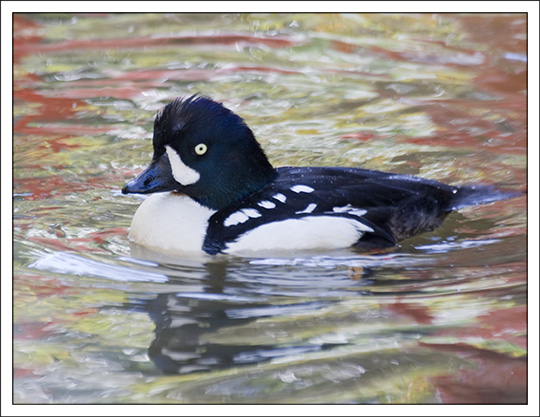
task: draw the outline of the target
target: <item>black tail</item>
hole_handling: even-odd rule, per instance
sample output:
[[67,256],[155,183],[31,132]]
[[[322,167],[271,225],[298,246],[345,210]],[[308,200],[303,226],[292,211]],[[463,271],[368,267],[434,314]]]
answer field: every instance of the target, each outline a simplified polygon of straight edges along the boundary
[[449,211],[457,210],[465,207],[494,202],[496,201],[510,199],[525,194],[527,191],[519,191],[502,189],[498,189],[493,186],[487,185],[471,185],[469,186],[464,186],[457,188],[454,197],[450,202],[448,210]]

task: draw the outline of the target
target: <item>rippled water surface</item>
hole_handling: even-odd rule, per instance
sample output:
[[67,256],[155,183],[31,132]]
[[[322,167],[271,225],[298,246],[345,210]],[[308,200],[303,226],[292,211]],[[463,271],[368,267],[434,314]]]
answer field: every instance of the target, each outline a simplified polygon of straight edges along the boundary
[[526,191],[526,14],[496,15],[365,15],[281,14],[257,15],[105,14],[93,15],[18,14],[14,16],[13,251],[14,403],[524,403],[527,399],[527,225],[526,196],[451,213],[441,228],[405,241],[394,250],[363,254],[350,250],[237,257],[170,258],[130,246],[127,234],[132,216],[144,197],[120,194],[121,187],[149,163],[155,111],[175,97],[200,92],[224,103],[250,124],[274,165],[353,166],[417,175],[454,184],[487,182]]

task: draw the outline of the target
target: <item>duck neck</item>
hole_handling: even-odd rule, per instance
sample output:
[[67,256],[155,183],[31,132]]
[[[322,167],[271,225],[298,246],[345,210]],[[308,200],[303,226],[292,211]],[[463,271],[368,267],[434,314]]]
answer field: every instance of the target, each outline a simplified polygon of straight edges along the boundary
[[223,177],[214,179],[214,193],[210,194],[200,193],[188,193],[198,202],[204,206],[216,210],[220,210],[241,201],[250,195],[260,190],[268,184],[275,180],[277,176],[277,172],[268,162],[268,166],[264,168],[260,166],[255,170],[247,170],[239,175],[235,175],[233,180]]

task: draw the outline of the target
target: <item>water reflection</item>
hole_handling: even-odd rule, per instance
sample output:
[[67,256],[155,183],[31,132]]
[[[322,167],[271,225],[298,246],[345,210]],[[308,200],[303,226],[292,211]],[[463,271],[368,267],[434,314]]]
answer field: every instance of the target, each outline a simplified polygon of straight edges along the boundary
[[[310,353],[320,352],[349,345],[354,348],[358,343],[358,333],[363,333],[363,344],[388,343],[386,334],[379,334],[378,326],[386,320],[380,309],[378,295],[393,296],[392,288],[403,283],[389,279],[376,280],[385,276],[376,271],[381,268],[393,268],[393,277],[398,266],[430,264],[431,260],[421,256],[392,254],[359,256],[349,251],[339,251],[341,256],[317,255],[249,258],[207,257],[199,261],[180,261],[163,254],[159,255],[134,245],[134,252],[149,259],[160,258],[157,269],[168,274],[168,284],[180,291],[162,293],[150,300],[145,297],[127,305],[146,312],[155,324],[155,336],[148,350],[149,356],[159,370],[167,374],[182,374],[232,368],[245,365],[274,362],[280,358],[288,360]],[[422,330],[418,327],[411,331],[405,327],[391,337],[395,341],[418,337]],[[354,330],[349,332],[342,327],[354,322]],[[422,293],[421,288],[414,290],[408,288],[407,294]],[[410,278],[407,283],[414,285],[418,280]],[[363,322],[366,329],[359,329]]]
[[[160,370],[167,374],[180,374],[221,369],[250,364],[259,363],[282,357],[323,350],[341,344],[337,342],[330,343],[296,340],[277,326],[263,337],[251,337],[241,331],[249,324],[270,317],[272,322],[287,321],[326,307],[338,300],[337,294],[343,294],[353,286],[359,292],[362,285],[359,278],[356,282],[350,282],[348,277],[336,277],[335,271],[327,277],[332,282],[321,283],[321,277],[314,274],[314,270],[305,272],[306,280],[300,284],[282,271],[272,274],[268,273],[268,266],[260,266],[256,259],[253,266],[244,260],[233,261],[222,259],[201,263],[197,269],[200,274],[201,291],[185,291],[160,294],[153,300],[139,300],[134,305],[147,312],[156,326],[155,337],[148,350],[150,358]],[[318,292],[319,298],[309,298],[307,289],[316,281],[335,292],[333,297],[327,299]],[[169,282],[175,286],[186,285],[184,272],[181,277],[175,273],[169,276]],[[296,296],[283,290],[276,291],[280,286],[289,284],[297,287]],[[169,263],[160,265],[170,270],[186,269],[179,265]],[[272,336],[271,332],[282,333],[280,339],[287,339],[286,343],[280,343]],[[239,335],[236,339],[221,336],[232,333]],[[325,262],[332,262],[329,257]],[[257,286],[257,291],[252,291]]]
[[[155,388],[181,398],[192,398],[194,402],[257,400],[318,402],[313,392],[319,392],[338,401],[383,401],[381,391],[369,388],[395,384],[396,379],[414,380],[417,372],[423,377],[448,375],[434,380],[447,390],[448,399],[460,391],[451,375],[457,371],[471,373],[476,363],[493,371],[503,366],[521,373],[524,362],[504,354],[490,355],[492,335],[499,334],[501,320],[490,316],[494,311],[513,312],[523,293],[523,265],[519,251],[499,256],[509,246],[520,246],[510,238],[480,239],[470,244],[475,235],[472,230],[467,238],[450,236],[447,241],[434,235],[419,237],[392,252],[367,255],[350,251],[243,258],[225,256],[177,259],[133,248],[138,257],[122,256],[112,260],[102,256],[79,255],[66,252],[40,253],[30,267],[35,270],[95,278],[87,283],[92,290],[118,291],[128,297],[120,306],[127,321],[136,313],[146,315],[154,324],[147,330],[153,333],[143,348],[156,371],[177,378],[193,376],[169,389],[165,379]],[[118,315],[118,305],[98,301],[102,312]],[[348,384],[338,397],[333,397],[331,386],[344,383]],[[482,391],[483,398],[494,398],[502,378],[489,393]],[[124,348],[129,342],[111,334],[116,346]],[[515,397],[519,398],[523,379],[516,377]],[[490,329],[488,334],[474,323],[478,320]],[[515,347],[510,343],[499,348],[513,353]],[[156,376],[147,366],[142,378]],[[135,349],[136,357],[143,358],[143,352]],[[453,350],[457,340],[461,340],[460,349]],[[489,270],[482,262],[491,258]],[[524,353],[518,349],[514,353],[519,357]],[[285,396],[272,397],[280,391]],[[434,250],[439,245],[446,250]],[[495,310],[493,300],[499,300]]]
[[[471,318],[483,311],[477,297],[508,297],[512,287],[511,280],[501,280],[498,272],[511,270],[511,265],[521,258],[521,253],[497,255],[512,239],[476,239],[471,231],[469,238],[450,236],[445,240],[434,235],[418,237],[389,253],[357,254],[350,250],[339,250],[334,253],[278,254],[249,258],[222,256],[178,259],[149,251],[136,245],[131,248],[133,257],[119,256],[114,263],[102,257],[91,257],[65,252],[41,253],[29,267],[38,270],[98,278],[93,287],[114,288],[105,281],[125,283],[122,290],[132,294],[124,305],[126,311],[145,312],[155,325],[153,338],[148,347],[148,356],[158,370],[166,374],[180,375],[283,363],[309,362],[319,354],[335,359],[345,350],[346,354],[365,352],[373,362],[379,355],[378,350],[405,346],[436,335],[443,329],[452,327],[467,317],[462,307],[469,302]],[[506,264],[500,271],[493,260],[488,272],[481,263],[490,258],[488,252]],[[366,362],[353,362],[357,367],[367,368]],[[144,291],[136,286],[145,283],[150,286]],[[452,266],[448,265],[448,257],[453,251]],[[437,305],[445,305],[442,317]],[[458,311],[457,320],[450,314]],[[515,289],[519,295],[520,282]]]
[[251,322],[263,317],[287,316],[292,311],[314,308],[316,304],[322,305],[326,303],[290,304],[277,306],[269,303],[256,302],[228,297],[221,298],[215,295],[205,297],[198,294],[162,294],[147,304],[147,311],[156,325],[155,337],[149,349],[149,356],[160,370],[166,373],[187,373],[197,371],[208,371],[214,369],[221,369],[244,364],[257,363],[277,357],[308,352],[323,349],[325,345],[286,346],[281,347],[269,342],[265,344],[252,341],[248,338],[238,340],[237,344],[224,344],[212,342],[212,334]]

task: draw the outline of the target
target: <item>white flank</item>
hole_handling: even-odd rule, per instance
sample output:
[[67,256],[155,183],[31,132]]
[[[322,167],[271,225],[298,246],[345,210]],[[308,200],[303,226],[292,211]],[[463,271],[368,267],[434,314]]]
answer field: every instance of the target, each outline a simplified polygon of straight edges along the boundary
[[256,218],[261,217],[261,213],[254,209],[248,208],[233,213],[227,217],[223,223],[225,227],[228,227],[246,222],[250,218]]
[[302,193],[302,192],[306,193],[310,193],[314,191],[315,190],[311,187],[304,185],[295,185],[290,188],[290,190],[296,193]]
[[272,209],[276,207],[276,204],[272,202],[267,200],[264,200],[260,202],[259,201],[258,205],[266,209]]
[[139,245],[161,252],[173,254],[189,252],[202,252],[203,240],[205,236],[209,218],[215,211],[202,206],[187,196],[176,193],[156,193],[147,198],[139,207],[133,218],[129,234],[130,238]]
[[287,198],[284,194],[280,193],[276,193],[272,198],[273,198],[281,202],[281,203],[285,203],[285,202]]
[[261,250],[299,250],[322,249],[332,249],[349,247],[358,241],[365,232],[373,232],[371,228],[353,219],[334,216],[312,216],[299,219],[290,219],[264,224],[243,234],[234,242],[229,245],[225,252],[230,253],[249,252]]
[[310,203],[305,209],[301,211],[297,211],[296,214],[307,214],[312,213],[317,206],[318,205],[314,203]]
[[182,160],[180,156],[174,149],[167,145],[165,147],[170,163],[173,176],[176,181],[181,184],[185,186],[193,184],[197,182],[200,178],[200,173],[186,165]]

